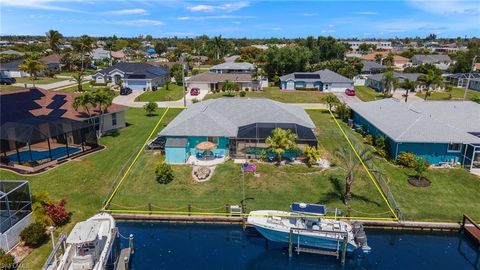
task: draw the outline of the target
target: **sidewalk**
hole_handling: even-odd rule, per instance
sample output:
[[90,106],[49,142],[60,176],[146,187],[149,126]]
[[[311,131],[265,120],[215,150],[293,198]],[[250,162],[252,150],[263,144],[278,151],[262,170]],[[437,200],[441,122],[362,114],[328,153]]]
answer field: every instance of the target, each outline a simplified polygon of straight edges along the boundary
[[[129,95],[120,95],[113,99],[113,103],[130,107],[138,108],[142,107],[149,102],[144,102],[134,101],[137,97],[144,93],[143,91],[134,91]],[[162,101],[156,102],[159,107],[184,107],[184,102],[183,98],[175,101]],[[196,96],[192,96],[187,92],[186,99],[187,106],[193,103],[192,100],[196,99],[201,100],[207,95],[207,91],[200,91],[200,94]],[[157,90],[160,91],[162,90]]]

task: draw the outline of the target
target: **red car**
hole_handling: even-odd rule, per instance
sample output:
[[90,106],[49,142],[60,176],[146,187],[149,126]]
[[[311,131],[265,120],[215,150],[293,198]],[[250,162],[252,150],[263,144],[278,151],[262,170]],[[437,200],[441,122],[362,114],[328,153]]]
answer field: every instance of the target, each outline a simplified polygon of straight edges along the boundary
[[356,94],[355,95],[355,90],[353,89],[346,89],[345,92],[346,95],[349,96],[355,96]]
[[198,88],[192,88],[190,91],[190,95],[192,96],[196,96],[200,94],[200,89]]

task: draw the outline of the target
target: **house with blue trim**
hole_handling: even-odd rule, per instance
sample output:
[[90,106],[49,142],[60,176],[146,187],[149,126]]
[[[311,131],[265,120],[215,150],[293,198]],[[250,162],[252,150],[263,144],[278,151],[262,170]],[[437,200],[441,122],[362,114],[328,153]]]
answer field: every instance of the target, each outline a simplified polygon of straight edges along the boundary
[[[193,104],[186,108],[161,131],[157,136],[166,138],[165,149],[166,162],[170,164],[182,164],[191,163],[196,164],[197,160],[207,159],[224,161],[227,157],[253,158],[268,155],[264,150],[267,146],[265,140],[275,128],[288,129],[298,135],[297,144],[299,148],[306,145],[317,146],[317,140],[313,130],[315,126],[309,116],[302,108],[267,99],[226,98],[212,99]],[[210,142],[216,146],[208,151],[196,148],[199,143]],[[298,151],[285,152],[284,158],[295,158]]]
[[[384,73],[380,73],[376,74],[368,75],[366,80],[365,82],[365,86],[367,86],[373,89],[378,92],[383,92],[385,87],[383,82],[384,78]],[[411,81],[418,81],[418,79],[424,74],[418,73],[406,73],[394,72],[394,77],[397,78],[399,85],[407,79]],[[425,85],[419,83],[416,87],[415,91],[420,91],[424,89],[425,89]]]
[[317,89],[318,91],[329,92],[343,92],[347,89],[353,89],[353,80],[343,76],[328,69],[326,69],[313,72],[296,72],[285,75],[280,77],[280,88],[283,90],[308,90]]
[[384,136],[389,146],[390,158],[394,159],[402,152],[410,152],[425,158],[430,164],[460,164],[472,170],[480,170],[480,104],[469,101],[417,101],[405,103],[391,99],[386,99],[362,103],[354,103],[350,104],[352,111],[352,117],[355,126],[374,136]]

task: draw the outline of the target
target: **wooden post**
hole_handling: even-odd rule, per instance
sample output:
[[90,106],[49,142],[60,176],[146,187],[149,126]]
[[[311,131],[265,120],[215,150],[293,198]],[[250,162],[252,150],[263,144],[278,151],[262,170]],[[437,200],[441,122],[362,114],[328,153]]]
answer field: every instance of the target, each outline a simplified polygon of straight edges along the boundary
[[128,270],[129,262],[129,258],[128,257],[124,257],[123,259],[124,261],[125,269]]
[[149,215],[153,214],[152,213],[152,208],[151,203],[148,203]]
[[230,216],[229,209],[229,204],[225,204],[225,210],[227,214],[227,216]]
[[133,240],[134,242],[133,234],[130,234],[129,237],[129,246],[131,254],[134,254],[134,244]]
[[344,265],[345,263],[346,254],[347,244],[347,236],[344,236],[342,246],[342,251],[341,264]]
[[188,204],[188,216],[191,216],[191,204]]
[[289,257],[292,257],[293,249],[292,245],[293,243],[292,244],[293,240],[293,231],[294,230],[290,229],[289,238]]

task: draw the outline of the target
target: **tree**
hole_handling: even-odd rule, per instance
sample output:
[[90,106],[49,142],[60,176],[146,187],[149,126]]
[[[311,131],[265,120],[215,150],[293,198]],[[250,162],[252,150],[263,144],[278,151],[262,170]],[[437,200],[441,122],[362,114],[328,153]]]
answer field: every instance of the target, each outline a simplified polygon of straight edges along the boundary
[[265,63],[264,69],[270,80],[273,80],[274,76],[280,76],[288,73],[306,71],[307,66],[311,53],[306,47],[300,46],[296,46],[294,47],[285,47],[281,48],[273,47],[270,48],[265,51],[266,65]]
[[[360,161],[350,148],[346,147],[341,147],[336,150],[336,155],[342,165],[344,170],[346,171],[345,184],[344,202],[347,206],[351,198],[351,188],[353,183],[355,179],[355,174],[358,170],[361,165]],[[366,148],[365,148],[359,152],[360,159],[366,162],[372,159],[371,152]]]
[[76,82],[77,86],[77,91],[79,92],[83,92],[82,81],[83,83],[83,72],[81,71],[79,71],[72,74],[72,79]]
[[93,102],[98,105],[100,113],[100,123],[99,136],[101,136],[103,131],[104,119],[103,119],[108,107],[112,105],[113,99],[115,96],[112,90],[106,89],[101,89],[93,91]]
[[228,96],[234,96],[236,91],[240,90],[239,89],[238,85],[234,82],[227,80],[226,80],[223,85],[222,87],[222,91],[226,92]]
[[146,112],[148,116],[150,116],[154,114],[158,107],[157,103],[155,102],[149,101],[151,102],[149,102],[143,106],[143,107]]
[[248,47],[244,47],[240,49],[240,58],[236,60],[238,60],[238,62],[248,62],[253,63],[261,61],[265,52],[261,49],[256,47],[250,46]]
[[383,59],[383,63],[382,64],[386,66],[390,67],[394,65],[394,55],[391,53],[390,53]]
[[390,70],[385,72],[382,79],[383,89],[383,94],[386,95],[390,95],[398,86],[398,79],[395,75],[393,71]]
[[338,118],[344,120],[344,121],[349,118],[351,113],[350,109],[346,103],[344,102],[340,102],[336,105],[335,110],[335,112]]
[[296,149],[297,147],[296,143],[297,135],[290,130],[286,130],[279,128],[275,128],[270,136],[266,138],[266,142],[268,149],[276,154],[278,158],[278,162],[281,163],[282,155],[287,151]]
[[28,57],[19,67],[19,70],[23,71],[28,72],[32,80],[33,87],[35,87],[35,80],[37,76],[37,73],[43,70],[44,69],[44,65],[38,60],[32,57]]
[[167,52],[167,46],[162,42],[156,42],[154,48],[156,53],[160,55]]
[[5,253],[6,252],[1,249],[0,250],[0,269],[5,270],[13,270],[17,268],[15,262],[15,258],[13,255]]
[[84,71],[84,69],[85,55],[90,53],[92,50],[92,45],[94,41],[93,38],[92,38],[87,35],[82,35],[79,40],[77,40],[72,44],[77,51],[78,52],[81,54],[81,58],[82,62],[81,66],[81,70]]
[[61,41],[63,38],[62,34],[59,32],[55,30],[49,30],[46,34],[47,42],[50,48],[53,52],[58,53],[60,52],[60,47]]
[[422,75],[417,79],[424,84],[426,88],[425,93],[424,100],[428,100],[427,99],[430,94],[430,90],[436,89],[437,88],[443,86],[443,78],[441,75],[437,74],[432,70],[428,70],[430,71],[426,74]]
[[414,168],[413,168],[415,172],[415,178],[419,179],[423,178],[425,173],[427,170],[429,165],[425,158],[419,157],[418,156],[415,160]]
[[332,107],[337,104],[341,102],[340,101],[335,95],[331,94],[330,94],[326,96],[325,101],[329,107],[329,110],[332,110]]
[[374,58],[376,62],[382,64],[382,60],[383,56],[382,54],[375,54]]
[[183,68],[182,64],[177,63],[173,65],[172,66],[170,69],[170,75],[174,77],[177,85],[181,84],[182,82],[182,72],[184,72],[184,68]]
[[157,165],[155,172],[157,182],[158,182],[161,184],[167,184],[174,180],[174,176],[173,171],[170,165],[166,163],[161,163]]
[[417,86],[418,83],[415,81],[410,81],[409,79],[405,79],[401,84],[400,82],[400,87],[404,89],[405,89],[405,102],[409,101],[408,100],[409,91],[410,92],[415,92],[415,90]]
[[308,166],[311,166],[317,162],[321,157],[321,150],[316,148],[317,147],[310,146],[306,146],[303,150],[303,155]]
[[25,242],[25,246],[26,245],[34,248],[39,246],[45,242],[48,238],[45,228],[43,224],[37,223],[33,223],[21,230],[20,236],[21,240]]
[[89,118],[91,117],[90,108],[90,107],[95,108],[97,105],[95,100],[90,92],[85,92],[76,96],[72,105],[75,110],[78,111],[80,107],[81,108],[88,114]]

